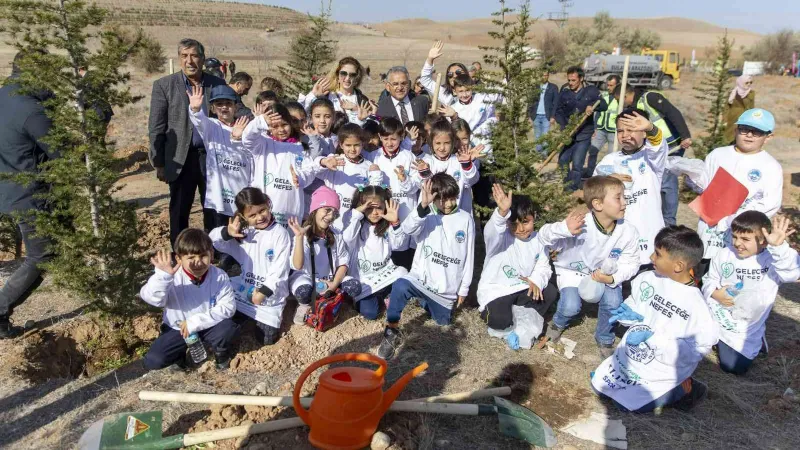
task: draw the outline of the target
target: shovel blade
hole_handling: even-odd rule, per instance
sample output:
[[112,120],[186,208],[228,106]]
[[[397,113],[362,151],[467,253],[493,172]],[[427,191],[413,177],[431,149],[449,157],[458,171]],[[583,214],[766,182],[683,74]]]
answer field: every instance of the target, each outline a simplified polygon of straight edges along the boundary
[[112,449],[125,448],[146,448],[162,439],[162,411],[150,411],[139,413],[123,413],[110,416],[94,424],[84,433],[79,442],[79,449],[84,450]]
[[494,397],[494,401],[497,411],[501,431],[504,435],[525,441],[539,447],[553,447],[557,442],[556,436],[550,426],[542,419],[530,410],[522,406],[499,397]]

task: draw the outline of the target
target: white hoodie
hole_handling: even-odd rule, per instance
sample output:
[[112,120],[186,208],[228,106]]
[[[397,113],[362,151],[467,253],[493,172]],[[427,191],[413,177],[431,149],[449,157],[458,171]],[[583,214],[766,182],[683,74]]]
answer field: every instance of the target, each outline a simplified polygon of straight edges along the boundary
[[[472,196],[470,187],[477,183],[479,179],[479,173],[476,164],[471,163],[466,170],[458,160],[455,154],[451,155],[447,160],[441,160],[432,154],[421,157],[430,167],[431,174],[435,174],[444,172],[450,175],[455,179],[459,186],[459,208],[471,214],[473,210],[472,205]],[[425,181],[417,171],[413,175],[414,181],[418,186],[422,186]]]
[[[373,163],[381,169],[381,178],[377,184],[387,186],[391,189],[392,197],[399,205],[399,218],[401,222],[406,218],[417,205],[419,186],[416,181],[419,177],[412,164],[417,159],[410,150],[401,148],[391,157],[387,156],[381,147],[374,154]],[[410,239],[406,238],[395,247],[393,251],[403,251],[409,249]],[[396,167],[402,167],[405,173],[405,181],[400,181],[395,171]]]
[[498,298],[528,289],[528,283],[518,278],[522,276],[527,277],[542,290],[546,287],[552,273],[547,252],[534,233],[526,240],[517,239],[509,229],[508,221],[511,215],[510,210],[505,216],[501,216],[496,208],[483,230],[486,247],[486,257],[477,292],[477,297],[479,304],[479,310],[483,311],[488,303]]
[[372,175],[369,170],[372,163],[364,157],[357,163],[353,162],[341,155],[345,162],[344,166],[338,167],[334,171],[320,165],[323,157],[317,157],[314,161],[315,169],[317,178],[323,181],[325,185],[336,192],[340,200],[340,207],[339,212],[341,216],[351,208],[352,200],[355,193],[358,188],[362,188],[370,184],[379,185],[381,174],[377,171]]
[[[765,333],[767,319],[771,311],[781,284],[797,281],[800,276],[800,263],[797,252],[785,242],[778,247],[768,246],[765,251],[744,259],[740,259],[733,248],[729,245],[717,252],[711,262],[708,273],[703,277],[703,292],[713,317],[719,325],[721,340],[748,359],[754,359],[758,354],[762,346],[762,339]],[[736,285],[738,281],[743,281],[743,287],[734,299],[734,306],[730,308],[724,307],[711,297],[714,291],[723,287]]]
[[[629,410],[635,410],[660,397],[690,377],[700,361],[718,341],[718,331],[698,288],[679,283],[650,271],[642,273],[632,281],[632,295],[623,303],[645,318],[640,322],[619,322],[630,327],[620,341],[614,353],[599,365],[592,378],[592,384],[595,389],[617,401]],[[635,346],[626,344],[627,336],[636,331],[649,331],[654,334],[643,343]]]
[[[236,291],[237,310],[258,321],[276,328],[280,327],[283,309],[288,292],[287,280],[289,273],[289,263],[291,244],[288,231],[274,221],[269,227],[263,230],[248,228],[244,231],[245,237],[240,241],[229,237],[225,226],[211,230],[210,237],[216,249],[232,256],[241,266],[241,281],[245,292]],[[265,299],[260,305],[255,305],[247,296],[247,290],[251,287],[258,289],[265,285],[273,294]]]

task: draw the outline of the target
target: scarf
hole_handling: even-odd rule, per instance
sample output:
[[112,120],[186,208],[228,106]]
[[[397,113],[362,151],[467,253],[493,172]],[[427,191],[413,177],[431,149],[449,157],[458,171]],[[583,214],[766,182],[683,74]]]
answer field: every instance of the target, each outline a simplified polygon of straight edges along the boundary
[[733,103],[737,95],[743,99],[750,93],[751,90],[752,89],[745,84],[752,81],[752,77],[748,75],[743,75],[738,77],[736,81],[736,85],[731,92],[728,101],[729,105]]

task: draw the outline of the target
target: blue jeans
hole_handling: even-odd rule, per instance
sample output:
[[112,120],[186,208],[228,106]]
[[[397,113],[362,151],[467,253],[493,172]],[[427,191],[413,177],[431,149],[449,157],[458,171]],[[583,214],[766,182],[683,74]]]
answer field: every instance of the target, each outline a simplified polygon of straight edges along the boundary
[[389,305],[387,309],[387,322],[393,324],[399,323],[402,311],[410,299],[414,297],[418,299],[421,306],[425,309],[438,325],[449,325],[451,322],[452,310],[448,309],[429,298],[425,292],[417,288],[408,280],[402,278],[392,284],[392,290]]
[[564,189],[571,192],[581,188],[581,180],[587,152],[590,146],[590,139],[579,141],[575,141],[561,151],[558,162],[560,170],[568,169],[566,180],[567,184]]
[[676,225],[676,217],[679,203],[678,180],[677,176],[670,172],[665,170],[662,180],[661,192],[662,204],[662,213],[665,224],[665,226]]
[[[614,328],[616,324],[610,324],[609,320],[612,316],[610,311],[617,308],[622,303],[621,286],[615,288],[611,288],[606,285],[604,293],[599,303],[598,317],[595,333],[595,339],[599,344],[608,345],[612,345],[615,340]],[[553,318],[554,325],[560,329],[565,329],[569,324],[580,312],[582,304],[582,300],[579,295],[577,287],[568,287],[560,290],[560,299],[558,303],[557,310]]]
[[665,407],[677,402],[687,394],[680,383],[676,387],[654,400],[637,409],[632,411],[622,405],[612,398],[600,392],[593,388],[596,393],[604,397],[611,399],[617,408],[621,411],[626,412],[645,413],[650,412],[660,407]]
[[742,375],[747,372],[747,371],[754,361],[747,358],[720,340],[717,345],[718,349],[718,355],[721,369],[725,372],[737,375]]
[[355,304],[355,309],[365,318],[369,320],[376,320],[378,316],[380,305],[391,291],[391,286],[378,291],[369,296],[357,301]]
[[[538,139],[545,134],[549,132],[550,127],[550,123],[546,115],[541,114],[537,114],[533,119],[533,123],[534,135],[535,139]],[[545,154],[545,148],[541,145],[536,145],[536,150],[541,153]]]
[[[143,361],[145,369],[152,370],[161,369],[182,361],[186,355],[187,346],[179,330],[174,329],[162,323],[160,336],[154,341],[145,356]],[[231,349],[231,344],[238,334],[239,330],[239,325],[229,318],[221,321],[212,327],[197,332],[203,343],[211,347],[215,355],[227,355]]]

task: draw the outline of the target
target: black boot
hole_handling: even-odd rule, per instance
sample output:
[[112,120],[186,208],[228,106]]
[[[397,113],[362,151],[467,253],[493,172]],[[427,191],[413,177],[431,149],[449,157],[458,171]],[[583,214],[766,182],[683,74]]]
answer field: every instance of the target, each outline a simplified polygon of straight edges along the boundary
[[8,315],[0,315],[0,339],[7,339],[12,337],[12,325]]

